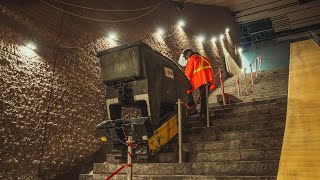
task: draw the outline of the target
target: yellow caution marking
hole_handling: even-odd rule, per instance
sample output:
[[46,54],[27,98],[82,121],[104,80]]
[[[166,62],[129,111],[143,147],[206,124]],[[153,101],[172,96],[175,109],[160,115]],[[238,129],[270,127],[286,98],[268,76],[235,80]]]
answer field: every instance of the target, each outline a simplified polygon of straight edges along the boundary
[[155,131],[153,136],[148,140],[149,148],[149,149],[151,152],[153,154],[160,150],[162,146],[163,146],[169,142],[178,132],[178,128],[177,115],[174,115],[172,118],[165,123],[159,128]]
[[107,142],[107,138],[104,136],[99,139],[103,142]]

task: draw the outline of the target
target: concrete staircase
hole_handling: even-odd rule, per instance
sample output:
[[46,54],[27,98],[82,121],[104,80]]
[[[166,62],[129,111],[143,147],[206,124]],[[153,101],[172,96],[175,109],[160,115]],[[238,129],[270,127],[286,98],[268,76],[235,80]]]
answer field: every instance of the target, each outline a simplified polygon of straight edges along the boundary
[[[282,97],[287,97],[288,91],[288,82],[289,68],[282,68],[268,71],[262,71],[256,79],[254,72],[254,85],[251,85],[250,74],[246,74],[247,80],[248,95],[246,93],[245,84],[245,80],[244,75],[234,76],[224,81],[225,91],[226,92],[237,96],[237,92],[236,81],[239,76],[240,92],[240,99],[244,102],[250,102],[254,101],[267,100]],[[216,94],[222,94],[219,86],[209,97],[209,102],[216,105],[218,103],[216,99]]]
[[[264,72],[260,77],[256,79],[256,84],[250,88],[254,93],[243,97],[242,103],[228,105],[223,108],[214,101],[213,96],[219,92],[213,92],[211,96],[210,119],[211,128],[203,127],[196,116],[188,119],[189,127],[184,130],[184,148],[186,156],[185,163],[178,164],[178,149],[177,140],[174,140],[168,147],[165,153],[160,153],[154,163],[135,163],[133,169],[134,179],[145,180],[162,180],[167,179],[171,180],[192,179],[270,179],[276,179],[285,125],[287,101],[287,70],[274,71]],[[96,163],[93,168],[93,174],[85,175],[80,175],[80,180],[104,179],[110,175],[123,164],[111,163]],[[126,179],[125,171],[112,179]],[[225,88],[231,92],[232,88]],[[229,79],[226,84],[233,81]],[[274,82],[273,78],[279,78]]]

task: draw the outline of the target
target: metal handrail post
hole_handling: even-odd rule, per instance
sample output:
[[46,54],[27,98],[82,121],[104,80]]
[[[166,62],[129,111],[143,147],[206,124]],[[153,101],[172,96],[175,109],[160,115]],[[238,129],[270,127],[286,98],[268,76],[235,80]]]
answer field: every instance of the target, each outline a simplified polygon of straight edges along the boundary
[[128,136],[128,142],[127,140],[128,148],[128,154],[127,158],[128,156],[127,161],[128,166],[127,173],[127,180],[132,180],[132,165],[133,167],[132,162],[132,149],[133,149],[132,145],[133,141],[133,137],[132,136]]
[[252,68],[252,64],[250,64],[250,68],[251,72],[250,77],[251,75],[251,84],[253,85],[254,84],[253,81],[253,75]]
[[263,72],[262,71],[262,57],[260,57],[259,60],[259,70],[260,72],[259,73]]
[[209,86],[207,83],[205,87],[206,89],[206,115],[207,127],[210,127],[209,112],[209,103],[208,99],[209,91]]
[[220,71],[220,81],[222,93],[223,103],[223,105],[226,105],[225,95],[224,91],[224,87],[222,73],[221,68]]
[[245,83],[245,87],[246,95],[248,95],[247,81],[246,70],[246,68],[244,68],[244,73]]
[[258,63],[258,70],[257,70],[259,74],[260,72],[260,57],[258,55],[257,59]]
[[240,98],[240,89],[239,76],[236,81],[238,92],[238,98]]
[[178,99],[177,104],[178,102],[178,128],[179,144],[179,163],[182,163],[183,150],[182,137],[182,115],[181,110],[182,112],[181,105],[181,99]]
[[256,74],[255,72],[256,75],[256,79],[258,76],[258,59],[256,59],[255,62]]

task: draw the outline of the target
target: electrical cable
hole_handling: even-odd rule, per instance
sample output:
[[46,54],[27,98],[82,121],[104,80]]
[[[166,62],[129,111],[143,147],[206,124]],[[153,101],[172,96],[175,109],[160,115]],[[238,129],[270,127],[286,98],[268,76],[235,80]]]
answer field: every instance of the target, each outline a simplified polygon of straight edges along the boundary
[[90,10],[96,11],[109,12],[126,12],[139,11],[143,10],[150,9],[159,5],[166,1],[167,1],[167,0],[160,2],[154,5],[141,8],[133,9],[113,9],[115,10],[107,9],[100,9],[87,7],[78,5],[65,2],[57,0],[53,0],[53,1],[74,7]]
[[84,16],[70,12],[64,10],[42,0],[39,1],[43,3],[43,4],[47,4],[46,5],[63,12],[67,13],[67,14],[75,16],[81,18],[94,21],[105,22],[111,23],[124,22],[140,18],[152,12],[156,9],[162,4],[165,2],[169,2],[167,1],[169,0],[163,1],[161,3],[154,7],[150,10],[138,16],[126,19],[116,20],[99,19],[89,17],[85,16]]
[[[56,71],[57,62],[59,53],[59,47],[61,42],[60,39],[57,43],[55,48],[54,61],[51,79],[50,82],[50,90],[49,94],[47,107],[46,114],[45,124],[44,129],[44,133],[43,135],[41,148],[40,161],[38,171],[38,177],[41,178],[39,177],[43,176],[43,170],[42,168],[43,158],[45,150],[45,145],[47,133],[47,129],[48,121],[50,113],[51,102],[53,97],[53,87],[54,79]],[[62,18],[59,29],[58,38],[59,40],[61,37],[62,33],[62,29],[64,22],[64,14],[62,14]]]

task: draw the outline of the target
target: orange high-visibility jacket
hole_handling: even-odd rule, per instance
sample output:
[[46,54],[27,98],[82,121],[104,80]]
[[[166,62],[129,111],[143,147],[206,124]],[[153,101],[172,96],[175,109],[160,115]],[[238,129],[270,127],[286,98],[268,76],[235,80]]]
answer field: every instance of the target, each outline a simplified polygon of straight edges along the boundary
[[210,82],[211,83],[210,90],[213,90],[215,86],[214,81],[213,71],[211,66],[210,64],[210,60],[207,58],[206,57],[195,54],[189,58],[189,59],[186,65],[185,71],[185,75],[189,78],[192,88],[187,91],[188,95],[190,93],[201,86],[202,85],[208,82]]

